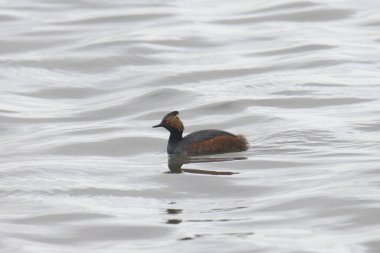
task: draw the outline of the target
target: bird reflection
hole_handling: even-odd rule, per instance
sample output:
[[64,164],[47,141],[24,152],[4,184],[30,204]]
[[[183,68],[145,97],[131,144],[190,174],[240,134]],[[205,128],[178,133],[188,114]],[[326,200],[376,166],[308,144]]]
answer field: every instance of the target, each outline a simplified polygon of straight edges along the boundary
[[178,224],[182,223],[182,219],[168,219],[166,223],[169,224],[175,225]]
[[173,214],[171,215],[175,214],[179,214],[182,213],[182,209],[169,208],[167,209],[166,210],[167,214]]
[[[166,208],[166,213],[170,215],[177,215],[181,213],[182,213],[183,210],[182,209],[168,208],[167,210]],[[172,225],[178,224],[182,222],[182,219],[175,218],[171,218],[166,221],[167,224],[174,224]]]
[[216,171],[196,169],[186,169],[181,167],[185,164],[198,163],[220,162],[224,161],[243,160],[248,159],[245,157],[210,157],[192,156],[170,155],[168,158],[168,167],[170,171],[170,173],[191,173],[198,174],[221,175],[228,175],[239,174],[235,172],[223,171]]

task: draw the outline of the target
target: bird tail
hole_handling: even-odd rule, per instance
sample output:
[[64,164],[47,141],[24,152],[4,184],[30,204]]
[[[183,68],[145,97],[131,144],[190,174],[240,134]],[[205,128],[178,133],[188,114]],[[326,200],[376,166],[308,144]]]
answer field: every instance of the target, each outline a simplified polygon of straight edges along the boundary
[[239,138],[239,142],[240,146],[239,144],[241,150],[244,151],[248,150],[249,146],[249,144],[246,138],[242,135],[237,135],[238,140]]

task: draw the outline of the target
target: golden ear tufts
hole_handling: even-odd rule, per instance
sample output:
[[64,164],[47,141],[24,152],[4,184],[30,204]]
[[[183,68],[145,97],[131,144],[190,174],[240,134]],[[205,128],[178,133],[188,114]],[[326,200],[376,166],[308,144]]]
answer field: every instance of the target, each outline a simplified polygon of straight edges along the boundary
[[177,129],[181,132],[185,131],[184,130],[184,127],[182,122],[178,116],[174,115],[170,117],[166,120],[166,122],[167,124]]

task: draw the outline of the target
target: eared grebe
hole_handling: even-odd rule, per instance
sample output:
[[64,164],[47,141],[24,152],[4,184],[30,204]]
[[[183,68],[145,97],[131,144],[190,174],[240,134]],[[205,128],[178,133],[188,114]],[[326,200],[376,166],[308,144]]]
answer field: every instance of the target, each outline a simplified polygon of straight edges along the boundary
[[173,111],[164,116],[160,124],[153,126],[154,128],[159,127],[163,127],[169,131],[170,135],[167,147],[167,153],[170,154],[199,155],[244,151],[248,149],[248,141],[241,135],[235,135],[231,133],[219,130],[203,130],[194,132],[182,138],[184,127],[178,116],[179,112],[177,111]]

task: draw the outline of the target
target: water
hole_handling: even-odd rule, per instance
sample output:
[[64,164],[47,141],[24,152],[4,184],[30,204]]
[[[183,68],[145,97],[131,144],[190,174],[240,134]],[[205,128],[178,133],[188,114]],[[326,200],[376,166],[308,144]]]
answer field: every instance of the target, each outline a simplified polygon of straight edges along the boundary
[[[356,253],[380,251],[380,68],[380,5],[378,1],[286,1],[282,0],[264,1],[120,1],[20,1],[2,1],[0,12],[0,72],[1,82],[0,105],[0,251],[5,253],[80,252],[308,252]],[[247,152],[194,158],[183,161],[169,160],[165,151],[168,134],[163,129],[152,129],[166,112],[178,110],[188,133],[199,129],[216,128],[246,135],[252,146]]]

